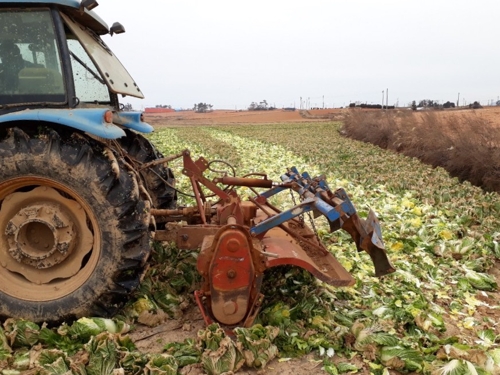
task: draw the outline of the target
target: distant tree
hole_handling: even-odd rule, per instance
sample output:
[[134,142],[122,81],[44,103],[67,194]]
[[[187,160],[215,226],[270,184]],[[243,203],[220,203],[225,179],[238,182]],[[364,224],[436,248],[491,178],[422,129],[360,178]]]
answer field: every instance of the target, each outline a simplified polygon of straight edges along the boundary
[[253,111],[270,110],[271,108],[275,109],[273,107],[269,108],[268,105],[268,103],[265,99],[257,104],[256,102],[252,102],[248,108],[249,111]]
[[133,111],[133,107],[132,104],[128,103],[126,104],[124,104],[123,107],[123,111]]
[[411,109],[415,111],[417,110],[417,107],[416,102],[414,99],[411,104]]
[[194,111],[198,113],[205,113],[211,111],[212,111],[213,105],[205,103],[200,102],[200,103],[194,105]]
[[435,100],[425,99],[424,100],[420,100],[417,106],[418,107],[435,107],[435,108],[439,107],[439,102]]
[[170,109],[173,107],[170,105],[160,105],[162,104],[154,106],[157,108],[163,108]]

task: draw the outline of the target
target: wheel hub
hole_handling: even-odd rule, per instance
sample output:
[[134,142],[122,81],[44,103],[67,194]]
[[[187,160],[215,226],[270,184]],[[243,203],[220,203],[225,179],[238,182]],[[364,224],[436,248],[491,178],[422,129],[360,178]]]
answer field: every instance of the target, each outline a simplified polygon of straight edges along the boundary
[[5,197],[0,210],[0,220],[4,229],[5,247],[0,249],[1,266],[12,272],[18,273],[35,284],[45,284],[56,279],[66,279],[76,274],[82,266],[86,254],[93,248],[93,235],[87,226],[87,217],[85,211],[79,203],[65,197],[53,188],[42,186],[27,192],[15,192]]
[[74,246],[74,238],[73,223],[69,217],[62,212],[59,205],[52,203],[29,205],[21,209],[8,223],[5,232],[9,246],[9,254],[19,262],[29,265],[39,269],[49,268],[62,262],[71,252]]

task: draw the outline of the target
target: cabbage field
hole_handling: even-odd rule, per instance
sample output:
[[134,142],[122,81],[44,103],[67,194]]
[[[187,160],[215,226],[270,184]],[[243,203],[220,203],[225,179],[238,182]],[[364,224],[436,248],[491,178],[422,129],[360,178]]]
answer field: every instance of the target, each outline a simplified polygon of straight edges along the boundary
[[[192,294],[200,280],[194,269],[196,253],[181,251],[166,243],[154,243],[152,263],[140,288],[120,315],[112,319],[85,318],[52,328],[12,319],[5,321],[0,332],[0,374],[165,374],[190,373],[228,374],[269,368],[273,362],[312,355],[317,366],[307,373],[350,374],[500,374],[500,295],[498,288],[500,249],[500,196],[496,193],[484,193],[481,189],[449,177],[445,169],[428,167],[415,159],[342,137],[339,122],[316,122],[287,124],[159,128],[150,138],[164,155],[176,154],[188,147],[194,157],[203,156],[208,160],[222,159],[234,166],[238,176],[262,171],[275,181],[292,165],[313,175],[325,174],[331,189],[344,187],[362,217],[372,208],[378,215],[388,256],[397,271],[381,279],[375,277],[372,263],[366,252],[358,253],[347,232],[328,233],[327,221],[316,220],[316,227],[323,242],[357,281],[352,288],[335,288],[317,281],[306,271],[289,267],[275,268],[266,275],[262,291],[266,297],[256,325],[249,329],[237,329],[233,341],[216,324],[192,333],[190,339],[165,345],[161,353],[139,351],[130,337],[138,325],[156,326],[168,319],[181,319],[194,305]],[[188,184],[180,174],[180,165],[174,161],[171,166],[178,177],[178,189],[188,192]],[[284,196],[275,204],[292,206],[289,196]],[[181,203],[190,204],[190,197],[180,195]],[[239,193],[244,197],[252,193],[242,188]]]

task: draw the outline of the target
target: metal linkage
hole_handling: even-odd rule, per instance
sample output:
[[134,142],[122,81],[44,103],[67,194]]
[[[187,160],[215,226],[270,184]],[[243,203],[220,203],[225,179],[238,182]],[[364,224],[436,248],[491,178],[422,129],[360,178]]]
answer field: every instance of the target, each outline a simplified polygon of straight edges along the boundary
[[342,227],[345,219],[357,213],[354,206],[343,189],[339,189],[335,194],[331,192],[323,176],[312,179],[306,172],[300,175],[296,168],[292,167],[286,174],[281,176],[283,183],[259,195],[267,199],[278,193],[287,189],[291,189],[298,193],[301,198],[301,202],[288,210],[282,212],[266,220],[251,228],[250,231],[254,236],[258,236],[270,229],[285,222],[310,211],[324,215],[328,220],[332,229],[336,230]]
[[375,213],[371,210],[366,220],[359,217],[352,203],[344,189],[340,188],[333,192],[329,188],[324,175],[313,178],[306,172],[300,174],[296,168],[292,167],[281,178],[283,183],[261,194],[258,199],[265,200],[286,189],[291,189],[298,193],[302,200],[298,205],[272,216],[249,229],[252,236],[261,237],[269,230],[312,210],[316,214],[321,214],[326,217],[330,225],[331,232],[341,229],[347,230],[355,242],[358,251],[365,250],[370,256],[374,264],[376,276],[382,276],[396,271],[387,259],[382,239],[380,225]]

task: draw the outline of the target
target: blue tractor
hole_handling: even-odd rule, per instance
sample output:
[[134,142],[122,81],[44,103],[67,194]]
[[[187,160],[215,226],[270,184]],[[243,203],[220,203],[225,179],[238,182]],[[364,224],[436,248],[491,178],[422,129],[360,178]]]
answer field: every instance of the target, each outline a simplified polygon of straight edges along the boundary
[[[375,275],[381,276],[395,271],[385,253],[377,217],[371,210],[366,219],[360,218],[344,189],[330,191],[324,176],[312,177],[291,167],[277,183],[258,173],[237,178],[231,165],[227,173],[213,168],[211,162],[202,158],[193,161],[188,150],[166,158],[141,134],[153,131],[139,113],[126,111],[119,101],[119,96],[143,97],[141,90],[100,36],[124,32],[123,26],[116,22],[109,28],[92,10],[98,3],[92,0],[0,0],[0,318],[13,317],[52,323],[84,316],[112,316],[127,300],[129,295],[139,284],[148,260],[152,233],[159,240],[174,240],[180,249],[200,250],[196,267],[203,279],[201,288],[194,294],[206,324],[216,321],[228,327],[252,325],[264,298],[260,291],[265,270],[273,267],[291,265],[304,268],[321,280],[335,286],[352,285],[356,282],[321,242],[311,218],[311,226],[304,223],[304,214],[326,217],[331,231],[343,229],[350,233],[359,251],[367,251],[375,266]],[[194,207],[178,207],[174,176],[167,164],[175,158],[183,158],[182,173],[189,178],[195,203]],[[283,193],[298,198],[299,203],[282,210],[272,204],[273,196]],[[237,186],[247,186],[256,194],[244,201],[237,195]],[[211,179],[206,177],[215,173],[221,176]]]
[[121,306],[127,294],[139,283],[149,251],[151,215],[150,207],[167,209],[175,207],[176,197],[172,172],[162,162],[140,171],[138,165],[155,161],[162,156],[142,134],[153,130],[138,113],[124,111],[118,96],[144,97],[141,90],[113,53],[101,39],[102,35],[124,32],[124,28],[117,22],[110,28],[91,9],[97,5],[97,1],[58,0],[0,0],[0,228],[0,316],[21,317],[35,321],[54,321],[84,315],[111,315]]

